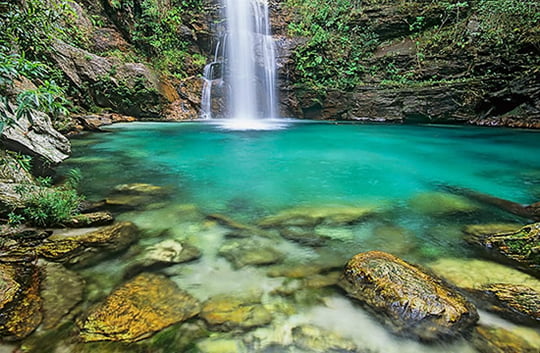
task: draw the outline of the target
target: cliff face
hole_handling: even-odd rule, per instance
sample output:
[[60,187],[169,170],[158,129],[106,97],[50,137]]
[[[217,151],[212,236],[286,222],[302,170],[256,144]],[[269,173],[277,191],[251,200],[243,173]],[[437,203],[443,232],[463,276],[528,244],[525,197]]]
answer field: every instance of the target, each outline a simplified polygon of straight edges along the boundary
[[331,4],[321,0],[284,0],[273,2],[274,29],[278,38],[281,93],[284,114],[305,118],[392,121],[421,120],[443,122],[463,122],[472,124],[540,128],[540,17],[540,6],[536,2],[511,0],[449,1],[444,2],[381,0],[353,1],[341,0]]

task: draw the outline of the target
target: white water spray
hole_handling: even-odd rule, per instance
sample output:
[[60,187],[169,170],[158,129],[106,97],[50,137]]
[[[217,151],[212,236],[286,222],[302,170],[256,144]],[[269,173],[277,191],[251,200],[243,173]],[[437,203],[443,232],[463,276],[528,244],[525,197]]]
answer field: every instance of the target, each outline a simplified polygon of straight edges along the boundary
[[[223,37],[224,46],[218,41],[213,62],[207,65],[205,69],[205,82],[203,90],[202,103],[203,118],[213,118],[212,103],[213,87],[218,86],[224,88],[227,105],[224,123],[234,128],[258,129],[265,125],[270,120],[278,118],[277,109],[276,89],[275,56],[274,44],[271,34],[268,10],[266,0],[224,0],[224,13],[226,20],[226,33]],[[221,70],[221,76],[216,74],[215,69],[218,63]]]

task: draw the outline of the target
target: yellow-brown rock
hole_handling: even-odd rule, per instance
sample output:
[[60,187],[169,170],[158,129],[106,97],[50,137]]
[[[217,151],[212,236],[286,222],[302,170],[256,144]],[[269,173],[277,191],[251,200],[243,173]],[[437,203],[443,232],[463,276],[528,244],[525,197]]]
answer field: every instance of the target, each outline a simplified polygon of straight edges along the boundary
[[198,301],[186,292],[178,288],[175,283],[163,276],[154,274],[143,273],[114,291],[101,303],[90,309],[85,318],[78,322],[82,339],[87,342],[104,340],[133,342],[143,339],[164,328],[176,323],[184,321],[198,314],[200,310]]
[[54,261],[71,264],[83,264],[94,263],[102,259],[108,255],[125,249],[138,238],[139,233],[137,228],[133,223],[127,222],[119,222],[112,225],[100,228],[89,232],[82,230],[77,233],[56,234],[47,239],[43,244],[35,248],[35,252],[43,258]]
[[533,347],[524,339],[509,331],[502,328],[483,326],[478,326],[474,331],[472,338],[472,342],[474,346],[479,353],[531,353],[538,352],[537,348]]
[[350,296],[360,301],[382,321],[397,333],[427,341],[456,336],[471,329],[478,319],[478,315],[475,307],[461,295],[448,287],[440,280],[424,272],[418,268],[390,254],[378,251],[371,251],[355,255],[346,265],[340,284]]
[[270,312],[264,308],[258,297],[246,297],[246,298],[226,296],[222,296],[212,298],[205,302],[200,315],[206,321],[211,325],[218,326],[228,329],[241,328],[250,328],[265,325],[271,322],[272,316]]
[[26,337],[38,327],[42,320],[41,308],[42,300],[39,295],[40,284],[41,282],[39,270],[35,265],[29,264],[8,263],[4,264],[0,264],[0,335],[5,340],[18,340]]

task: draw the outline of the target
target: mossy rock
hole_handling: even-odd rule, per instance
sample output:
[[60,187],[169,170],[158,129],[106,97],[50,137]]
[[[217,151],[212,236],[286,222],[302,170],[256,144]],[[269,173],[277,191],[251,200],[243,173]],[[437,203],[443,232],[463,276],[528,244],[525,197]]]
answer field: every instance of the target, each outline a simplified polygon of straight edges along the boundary
[[479,206],[468,199],[464,197],[452,194],[437,192],[426,192],[415,196],[409,200],[409,206],[417,212],[431,216],[443,216],[452,215],[458,213],[470,213],[479,210]]
[[230,338],[212,337],[199,341],[196,345],[196,352],[199,353],[248,353],[248,350],[245,345],[242,341]]
[[504,283],[487,284],[472,292],[479,298],[479,304],[485,309],[493,312],[503,317],[521,324],[527,324],[538,325],[540,322],[540,292],[526,286],[520,285],[515,285]]
[[243,329],[248,329],[265,325],[271,322],[273,318],[271,313],[261,304],[261,299],[259,295],[248,295],[244,296],[217,296],[209,299],[203,304],[200,316],[210,325],[224,330]]
[[531,353],[538,352],[537,348],[531,346],[527,341],[513,333],[503,328],[498,327],[478,326],[474,331],[472,338],[472,342],[476,350],[480,353]]
[[535,224],[527,225],[516,231],[490,234],[470,234],[466,238],[467,242],[477,247],[484,249],[486,254],[495,259],[510,263],[518,268],[535,276],[540,278],[540,222]]
[[514,232],[519,230],[523,225],[516,223],[491,223],[487,224],[468,225],[463,228],[463,233],[469,236],[485,236],[494,234],[505,233],[509,233]]
[[83,319],[77,322],[82,340],[86,342],[99,341],[117,341],[134,342],[148,337],[156,332],[176,323],[184,321],[198,314],[200,310],[200,303],[188,293],[178,288],[175,283],[163,276],[147,273],[143,273],[115,290],[102,302],[90,309]]
[[467,300],[460,294],[446,285],[439,279],[428,274],[416,267],[390,254],[378,251],[370,251],[355,255],[346,265],[340,284],[343,289],[352,297],[358,300],[378,318],[398,334],[414,337],[426,341],[433,341],[442,338],[451,338],[470,331],[478,319],[478,314],[474,305]]
[[96,212],[88,213],[77,215],[71,218],[68,222],[64,222],[64,226],[70,228],[83,228],[96,227],[108,225],[114,222],[114,218],[111,213],[103,211],[101,212]]
[[43,316],[41,312],[42,300],[40,296],[41,274],[38,267],[30,263],[0,263],[0,334],[3,340],[10,341],[23,339],[30,334],[38,327],[42,320]]

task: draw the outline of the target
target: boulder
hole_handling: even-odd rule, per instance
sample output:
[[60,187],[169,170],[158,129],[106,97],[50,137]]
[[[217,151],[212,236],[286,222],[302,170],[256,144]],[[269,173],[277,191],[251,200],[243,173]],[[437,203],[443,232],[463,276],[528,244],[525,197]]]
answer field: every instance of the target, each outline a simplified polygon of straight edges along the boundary
[[271,246],[258,241],[248,240],[229,240],[224,243],[219,250],[219,254],[228,260],[236,270],[237,269],[247,266],[260,266],[278,263],[283,260],[283,254],[275,249]]
[[81,230],[76,232],[70,231],[53,235],[40,245],[32,249],[28,249],[29,252],[33,251],[40,256],[46,259],[71,265],[84,266],[95,263],[113,254],[124,250],[138,239],[139,232],[136,226],[129,222],[120,222],[115,224],[97,229],[85,230]]
[[34,178],[31,174],[29,170],[25,167],[25,163],[21,159],[22,157],[12,153],[0,149],[0,182],[5,183],[9,183],[30,184],[34,183]]
[[[37,162],[37,167],[45,169],[46,166],[54,166],[68,158],[71,152],[71,148],[69,140],[53,128],[50,118],[44,113],[33,110],[31,110],[28,115],[24,115],[13,124],[5,127],[0,133],[0,141],[2,145],[11,150],[33,157],[35,162]],[[15,111],[15,106],[10,104],[11,111]],[[11,113],[7,112],[9,118]],[[16,119],[12,114],[11,118]]]
[[257,295],[240,297],[226,296],[219,296],[211,298],[203,304],[200,316],[209,324],[225,330],[242,329],[248,329],[266,325],[272,321],[272,315],[261,303],[261,298]]
[[526,340],[503,328],[485,326],[481,325],[476,328],[472,337],[472,344],[479,353],[531,353],[538,352],[537,348],[530,345]]
[[143,273],[115,290],[102,302],[90,309],[83,319],[77,322],[82,340],[86,342],[99,341],[117,341],[134,342],[145,338],[160,330],[176,323],[184,321],[198,314],[200,310],[199,302],[188,293],[178,288],[175,283],[163,276],[147,273]]
[[484,249],[486,254],[495,259],[510,263],[520,269],[537,277],[540,277],[540,223],[536,223],[525,226],[518,230],[513,232],[508,232],[488,234],[468,234],[465,241],[479,248]]
[[468,332],[479,318],[475,307],[460,294],[446,285],[439,279],[428,274],[416,267],[390,254],[378,251],[370,251],[355,255],[346,265],[340,284],[343,289],[352,297],[358,300],[376,316],[398,334],[415,337],[425,341],[432,341],[442,338],[450,338]]
[[41,296],[43,299],[43,329],[50,329],[56,327],[66,319],[74,307],[82,301],[85,286],[85,282],[81,276],[74,272],[66,269],[63,265],[55,263],[45,263],[43,266],[44,279],[42,285]]
[[41,281],[39,269],[34,265],[30,263],[20,262],[22,263],[14,262],[10,263],[0,263],[0,335],[3,340],[10,341],[23,339],[31,333],[38,327],[42,320],[43,316],[41,312],[42,300],[39,294]]
[[482,285],[479,289],[472,291],[478,299],[478,305],[486,310],[494,312],[503,317],[518,323],[537,325],[540,323],[540,292],[524,285],[515,285],[504,283],[493,283],[495,284]]

